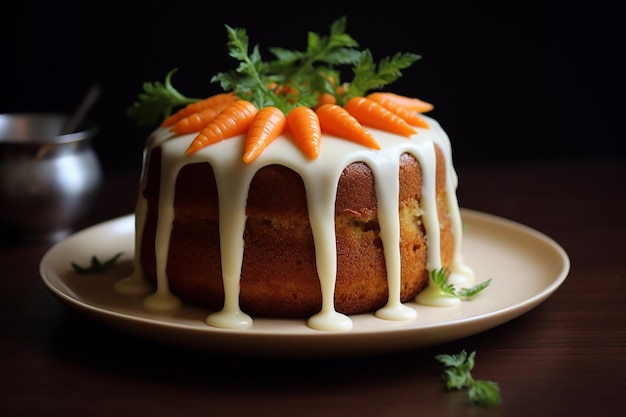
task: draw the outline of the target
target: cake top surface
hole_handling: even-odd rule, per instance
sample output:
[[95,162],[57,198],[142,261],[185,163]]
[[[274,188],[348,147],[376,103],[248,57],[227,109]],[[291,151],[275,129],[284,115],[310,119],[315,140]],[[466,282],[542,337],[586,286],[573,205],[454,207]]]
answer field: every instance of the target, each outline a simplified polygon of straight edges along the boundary
[[[418,133],[417,127],[429,129],[429,121],[420,115],[433,109],[433,105],[422,100],[387,92],[381,89],[402,76],[402,71],[421,58],[418,54],[400,52],[375,62],[370,49],[359,49],[359,45],[346,31],[346,17],[341,17],[332,23],[327,37],[309,31],[305,50],[301,51],[274,47],[268,49],[274,56],[273,60],[263,61],[258,44],[250,47],[246,30],[226,25],[229,55],[238,61],[236,69],[214,75],[210,81],[218,83],[223,91],[206,98],[188,98],[173,87],[172,78],[176,68],[166,75],[165,82],[144,83],[143,92],[127,110],[127,115],[142,125],[160,125],[175,136],[194,134],[194,138],[184,152],[189,155],[220,141],[245,134],[246,138],[242,156],[244,163],[252,162],[278,137],[287,136],[309,160],[316,160],[320,153],[322,134],[330,135],[356,143],[367,149],[379,150],[381,146],[370,130],[377,129],[401,136],[410,137]],[[350,81],[343,80],[351,75]]]

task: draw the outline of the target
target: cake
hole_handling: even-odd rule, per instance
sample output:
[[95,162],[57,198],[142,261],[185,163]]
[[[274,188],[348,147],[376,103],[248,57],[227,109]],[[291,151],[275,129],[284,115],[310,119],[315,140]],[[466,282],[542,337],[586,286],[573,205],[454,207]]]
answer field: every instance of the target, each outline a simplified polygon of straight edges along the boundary
[[[168,310],[187,304],[208,309],[206,323],[212,327],[236,329],[252,327],[254,318],[304,319],[310,328],[323,331],[350,330],[353,315],[373,314],[384,320],[411,320],[418,314],[409,304],[417,302],[446,306],[461,300],[433,283],[436,272],[444,273],[447,281],[468,288],[473,281],[472,270],[462,262],[462,224],[456,194],[458,179],[453,165],[450,139],[436,120],[424,114],[433,107],[427,102],[381,91],[350,95],[351,85],[358,84],[357,74],[351,83],[338,83],[339,75],[328,62],[322,69],[310,66],[316,78],[323,73],[325,90],[314,89],[292,73],[287,83],[280,72],[251,89],[249,79],[260,79],[257,66],[250,65],[245,77],[238,71],[216,76],[226,91],[203,101],[223,101],[208,121],[193,129],[176,128],[185,117],[200,117],[199,100],[191,100],[175,112],[170,112],[147,139],[136,210],[135,259],[133,275],[117,283],[117,289],[126,294],[146,285],[154,291],[143,299],[147,309]],[[417,122],[410,123],[391,107],[385,109],[399,119],[405,130],[396,130],[362,115],[350,98],[381,108],[380,96],[407,99],[422,106],[409,109]],[[283,107],[274,123],[277,133],[252,157],[248,157],[251,126],[264,107]],[[211,141],[218,114],[226,114],[229,106],[252,103],[256,94],[263,98],[253,106],[244,128]],[[357,65],[369,59],[369,51],[355,50],[356,43],[344,33],[345,19],[334,22],[330,37],[344,35],[342,49]],[[320,109],[343,110],[343,121],[350,119],[361,129],[362,140],[336,129]],[[307,133],[315,138],[302,145],[297,125],[310,116],[297,119],[290,114],[295,107],[306,109],[317,123],[317,131]],[[228,27],[231,54],[252,65],[256,55],[233,49],[235,45],[248,45],[245,31]],[[402,69],[419,56],[401,53],[386,63]],[[156,84],[152,88],[173,89],[169,78],[164,85]],[[128,110],[133,114],[141,104]]]

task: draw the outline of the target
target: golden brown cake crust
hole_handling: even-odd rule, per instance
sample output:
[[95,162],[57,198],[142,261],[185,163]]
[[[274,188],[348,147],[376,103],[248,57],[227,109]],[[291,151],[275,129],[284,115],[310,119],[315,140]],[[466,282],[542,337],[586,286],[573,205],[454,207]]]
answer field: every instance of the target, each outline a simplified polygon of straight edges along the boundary
[[[258,171],[250,187],[247,210],[248,217],[244,234],[244,255],[240,288],[240,306],[244,312],[257,316],[282,317],[308,317],[320,311],[322,298],[316,267],[315,253],[303,182],[297,173],[283,166],[271,165]],[[335,309],[345,315],[371,312],[386,305],[388,295],[385,259],[378,226],[376,196],[372,172],[364,162],[350,164],[343,172],[338,185],[336,204],[337,277],[335,291]],[[208,162],[186,165],[180,172],[176,187],[175,202],[175,216],[167,263],[167,273],[171,290],[185,301],[216,310],[222,309],[224,294],[221,273],[218,220],[217,192],[214,175]],[[409,154],[403,154],[400,161],[400,208],[401,302],[410,300],[428,285],[427,256],[425,233],[419,215],[422,181],[421,169],[417,160]],[[142,241],[141,262],[147,276],[155,281],[154,241],[158,206],[160,167],[160,148],[155,148],[150,155],[147,170],[148,179],[144,195],[148,203],[148,212]],[[437,147],[437,204],[441,229],[442,264],[448,267],[453,257],[454,242],[447,212],[445,189],[446,173],[443,153]]]

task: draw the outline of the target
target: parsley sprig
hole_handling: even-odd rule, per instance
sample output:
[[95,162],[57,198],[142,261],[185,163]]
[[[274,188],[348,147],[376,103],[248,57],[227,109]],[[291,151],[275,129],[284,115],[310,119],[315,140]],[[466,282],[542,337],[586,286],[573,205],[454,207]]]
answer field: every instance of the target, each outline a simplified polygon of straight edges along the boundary
[[500,388],[497,382],[486,380],[478,380],[473,378],[471,372],[475,364],[475,358],[476,352],[474,351],[468,355],[464,349],[458,354],[441,354],[434,356],[437,360],[445,365],[445,369],[441,375],[447,390],[452,390],[469,389],[468,394],[472,403],[485,407],[493,407],[501,404]]
[[[296,106],[314,107],[321,93],[330,93],[335,96],[337,104],[343,105],[352,97],[365,95],[371,90],[380,89],[399,78],[402,71],[422,57],[412,53],[399,53],[375,62],[369,49],[360,50],[356,41],[346,31],[346,16],[338,19],[331,24],[328,36],[322,36],[312,32],[308,33],[306,48],[301,51],[276,47],[268,48],[274,59],[264,62],[258,44],[251,47],[246,30],[226,25],[228,38],[227,45],[230,56],[238,61],[238,65],[234,70],[218,73],[211,78],[211,82],[218,82],[224,91],[233,91],[236,95],[253,103],[258,108],[275,105],[286,113]],[[126,111],[126,115],[142,126],[155,125],[159,120],[169,116],[176,108],[201,100],[186,97],[172,86],[171,77],[176,70],[172,70],[167,75],[164,83],[156,82],[146,82],[138,98]],[[278,87],[294,87],[296,94],[276,94]],[[344,83],[341,78],[349,69],[353,72],[353,79]],[[337,89],[343,84],[346,89]]]
[[166,76],[164,83],[158,82],[143,82],[143,92],[139,94],[137,100],[130,106],[126,110],[126,115],[132,119],[134,119],[139,126],[152,126],[156,124],[161,120],[169,116],[175,108],[180,107],[197,101],[200,99],[186,97],[173,87],[171,81],[172,75],[178,70],[174,68]]
[[[296,82],[306,81],[315,83],[315,75],[320,76],[323,81],[328,75],[338,79],[338,74],[335,69],[345,65],[351,66],[357,64],[360,58],[360,51],[356,48],[360,45],[346,31],[346,18],[342,17],[331,23],[329,36],[321,36],[313,32],[308,33],[306,51],[297,51],[276,47],[269,48],[269,50],[277,59],[269,63],[269,70],[276,74],[281,74],[283,80],[292,80]],[[314,78],[310,79],[312,74]]]
[[343,97],[338,97],[340,102],[345,102],[350,98],[357,96],[362,96],[371,90],[380,89],[386,85],[394,82],[402,76],[401,70],[410,67],[413,63],[421,58],[419,55],[411,53],[397,53],[391,57],[386,57],[376,64],[370,51],[365,50],[360,53],[358,64],[353,68],[354,76],[348,87],[347,92]]
[[457,290],[455,286],[447,281],[447,272],[445,268],[439,268],[441,269],[431,271],[431,276],[433,281],[441,291],[445,295],[466,300],[473,298],[491,284],[491,279],[489,279],[469,288],[462,288]]
[[267,63],[262,60],[258,44],[253,47],[251,52],[249,52],[249,41],[245,29],[235,28],[226,25],[228,36],[227,46],[229,50],[229,55],[239,61],[239,65],[236,69],[227,72],[219,73],[212,78],[211,82],[219,82],[224,91],[234,91],[239,97],[244,98],[252,102],[258,108],[274,105],[284,106],[286,102],[282,102],[279,98],[274,95],[268,85],[269,81],[264,75],[267,71]]
[[71,262],[71,265],[77,273],[82,274],[93,274],[101,272],[114,265],[117,260],[124,252],[119,252],[107,260],[103,262],[98,259],[96,255],[92,256],[90,265],[85,267],[80,265],[75,262]]

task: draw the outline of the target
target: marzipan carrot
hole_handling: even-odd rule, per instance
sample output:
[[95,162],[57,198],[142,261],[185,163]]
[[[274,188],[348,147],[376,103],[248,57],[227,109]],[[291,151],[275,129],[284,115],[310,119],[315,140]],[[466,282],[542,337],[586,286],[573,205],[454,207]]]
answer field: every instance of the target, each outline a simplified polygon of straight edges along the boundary
[[397,103],[390,99],[375,93],[373,95],[369,95],[365,97],[368,98],[379,103],[389,110],[402,118],[408,123],[413,126],[425,128],[429,128],[427,121],[416,111]]
[[282,133],[286,123],[286,117],[283,111],[273,106],[267,106],[259,110],[254,117],[249,127],[245,145],[245,152],[242,160],[247,163],[251,162],[263,152],[278,136]]
[[269,89],[273,91],[276,96],[284,97],[291,96],[287,101],[291,103],[294,103],[299,93],[297,89],[292,86],[288,85],[278,85],[274,82],[271,82],[268,86]]
[[374,92],[367,95],[366,97],[374,100],[378,102],[386,101],[390,101],[403,106],[411,110],[423,113],[433,110],[434,107],[433,104],[423,101],[419,99],[396,94],[389,92]]
[[204,99],[187,105],[166,119],[161,123],[161,127],[167,127],[175,125],[181,119],[199,111],[217,104],[227,102],[232,102],[238,99],[233,92],[227,92],[223,93],[219,93]]
[[416,130],[403,119],[380,104],[370,99],[363,97],[352,97],[343,107],[356,119],[363,125],[387,131],[408,137],[416,133]]
[[231,102],[221,102],[213,106],[208,107],[184,117],[177,122],[170,129],[170,131],[180,134],[186,134],[200,131],[208,125],[222,110],[228,106]]
[[325,133],[344,138],[377,150],[381,148],[371,133],[360,124],[347,110],[340,106],[335,104],[324,104],[316,110],[321,128],[321,130]]
[[308,107],[304,106],[298,106],[289,111],[287,115],[287,126],[295,143],[304,153],[309,158],[314,159],[319,156],[321,141],[321,129],[319,119],[315,111]]
[[325,92],[318,94],[318,99],[315,107],[316,109],[325,104],[334,104],[336,103],[336,99],[334,95],[330,93],[326,92]]
[[280,86],[275,92],[276,96],[289,97],[287,101],[290,103],[294,103],[296,100],[297,95],[298,97],[299,92],[297,89],[291,86]]
[[185,152],[188,156],[207,146],[228,138],[247,132],[251,122],[258,111],[255,105],[246,100],[238,99],[232,103],[223,110],[196,136]]

